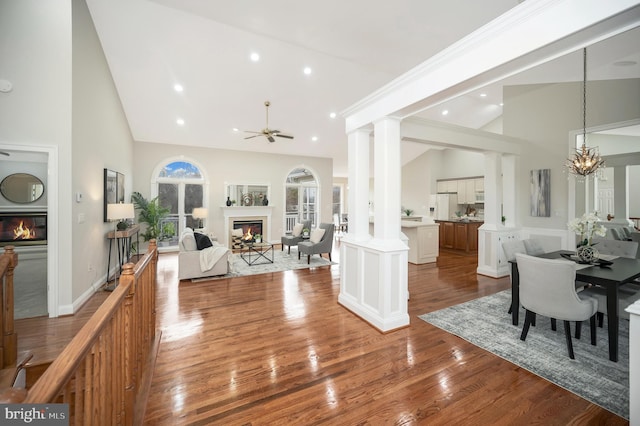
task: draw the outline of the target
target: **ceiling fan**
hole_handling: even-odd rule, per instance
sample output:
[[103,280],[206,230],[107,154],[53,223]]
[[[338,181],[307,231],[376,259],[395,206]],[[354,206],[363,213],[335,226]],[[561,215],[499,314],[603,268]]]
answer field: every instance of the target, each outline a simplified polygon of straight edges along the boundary
[[244,131],[250,133],[254,133],[254,135],[245,137],[244,139],[249,139],[254,138],[260,136],[264,136],[271,142],[276,142],[274,137],[280,137],[290,139],[295,138],[291,135],[285,134],[279,130],[275,130],[269,129],[268,124],[268,110],[270,105],[270,101],[265,101],[264,106],[265,104],[266,110],[266,127],[260,131]]

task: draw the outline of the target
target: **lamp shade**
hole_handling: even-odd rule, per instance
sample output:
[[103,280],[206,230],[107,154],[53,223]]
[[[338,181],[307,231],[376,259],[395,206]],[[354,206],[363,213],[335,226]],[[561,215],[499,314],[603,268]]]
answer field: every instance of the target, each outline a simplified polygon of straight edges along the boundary
[[208,208],[199,207],[198,208],[194,208],[192,214],[193,218],[198,219],[203,219],[207,218],[208,214]]
[[111,221],[129,219],[135,218],[135,214],[134,205],[130,203],[126,204],[122,203],[115,204],[107,204],[107,219]]

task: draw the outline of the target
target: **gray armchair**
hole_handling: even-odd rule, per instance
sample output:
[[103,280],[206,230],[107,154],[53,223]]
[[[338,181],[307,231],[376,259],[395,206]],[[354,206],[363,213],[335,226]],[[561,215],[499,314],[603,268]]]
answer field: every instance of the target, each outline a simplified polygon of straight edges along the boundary
[[308,265],[310,262],[310,256],[313,254],[319,254],[322,258],[322,253],[328,253],[329,260],[331,261],[331,254],[335,228],[334,224],[328,223],[321,223],[318,228],[326,230],[320,242],[314,243],[308,240],[298,243],[298,258],[300,259],[302,253],[307,255]]
[[526,312],[524,325],[520,339],[525,341],[530,325],[535,323],[536,314],[544,315],[552,319],[559,319],[564,321],[565,334],[569,357],[574,360],[574,355],[570,327],[570,321],[576,321],[576,338],[580,338],[581,321],[590,320],[591,344],[596,345],[596,313],[598,309],[598,301],[594,298],[583,295],[584,291],[578,294],[575,287],[576,263],[567,260],[547,259],[516,253],[516,258],[520,279],[520,301]]
[[[285,245],[288,246],[288,254],[290,254],[290,250],[291,246],[297,246],[300,242],[304,241],[302,234],[298,236],[288,235],[282,236],[281,241],[281,249],[283,252]],[[301,222],[303,225],[303,229],[311,229],[311,220],[306,220]]]

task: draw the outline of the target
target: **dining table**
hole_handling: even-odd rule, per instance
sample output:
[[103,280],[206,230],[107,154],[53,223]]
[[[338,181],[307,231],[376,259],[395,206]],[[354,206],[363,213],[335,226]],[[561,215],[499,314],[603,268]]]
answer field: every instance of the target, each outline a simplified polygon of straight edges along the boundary
[[[636,259],[621,257],[617,257],[612,260],[612,264],[607,266],[591,265],[578,265],[576,272],[576,281],[587,283],[605,288],[606,292],[608,324],[609,360],[618,362],[619,305],[618,301],[619,293],[619,286],[631,282],[640,276],[640,259]],[[511,278],[512,296],[511,308],[512,324],[517,326],[519,322],[519,274],[516,260],[510,261],[512,274]],[[538,255],[537,257],[553,259],[576,253],[569,251],[561,250]]]

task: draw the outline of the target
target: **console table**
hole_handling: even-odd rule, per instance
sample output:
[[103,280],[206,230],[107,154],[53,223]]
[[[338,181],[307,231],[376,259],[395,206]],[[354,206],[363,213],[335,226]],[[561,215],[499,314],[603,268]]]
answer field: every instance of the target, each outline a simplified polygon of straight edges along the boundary
[[107,282],[109,281],[110,269],[111,254],[114,241],[115,240],[118,255],[119,267],[119,273],[121,273],[123,264],[129,262],[131,257],[132,239],[133,235],[136,235],[136,250],[139,250],[139,234],[140,226],[136,224],[125,230],[119,231],[109,231],[106,238],[109,239],[109,253],[107,271]]

